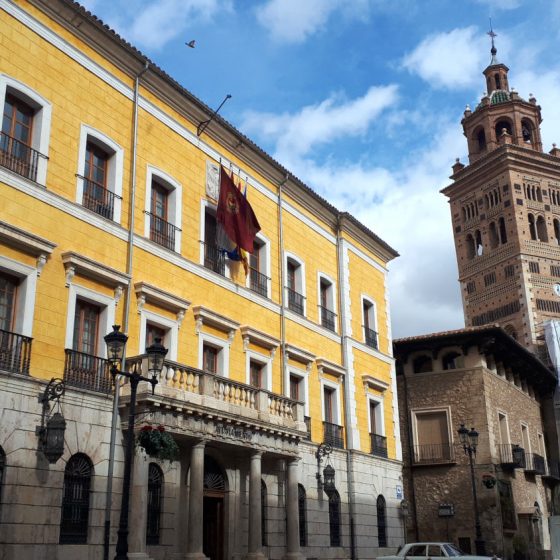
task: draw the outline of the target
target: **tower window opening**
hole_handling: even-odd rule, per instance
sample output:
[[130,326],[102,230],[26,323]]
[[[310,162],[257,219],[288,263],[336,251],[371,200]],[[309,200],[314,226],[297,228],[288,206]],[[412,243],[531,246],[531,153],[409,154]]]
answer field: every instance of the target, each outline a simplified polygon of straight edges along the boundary
[[507,243],[507,233],[505,224],[505,220],[502,216],[499,219],[499,231],[500,243],[503,244]]
[[554,219],[553,224],[554,228],[554,232],[555,240],[558,245],[560,245],[560,223],[558,219]]
[[489,226],[489,232],[490,246],[492,249],[496,248],[499,244],[499,240],[497,228],[495,222],[491,222]]
[[474,238],[471,234],[468,234],[466,238],[466,243],[467,257],[470,261],[471,260],[475,257],[476,254]]
[[486,141],[485,132],[483,128],[480,128],[476,134],[476,138],[479,152],[485,151],[486,147]]
[[523,120],[521,124],[522,128],[522,134],[523,142],[527,143],[532,144],[533,140],[533,136],[532,131],[533,128],[531,122],[527,120]]
[[538,216],[536,223],[537,232],[538,240],[542,242],[548,242],[548,237],[545,219],[544,218],[543,216]]
[[505,120],[500,120],[495,126],[496,139],[499,141],[499,140],[502,135],[504,130],[510,135],[512,134],[512,129],[511,124],[510,122]]
[[502,89],[501,86],[501,81],[500,76],[497,72],[494,76],[496,88],[498,90]]
[[483,249],[482,238],[480,230],[475,231],[475,235],[476,255],[480,257],[483,253]]
[[529,231],[530,233],[531,240],[537,240],[536,226],[535,222],[535,218],[533,214],[528,214]]

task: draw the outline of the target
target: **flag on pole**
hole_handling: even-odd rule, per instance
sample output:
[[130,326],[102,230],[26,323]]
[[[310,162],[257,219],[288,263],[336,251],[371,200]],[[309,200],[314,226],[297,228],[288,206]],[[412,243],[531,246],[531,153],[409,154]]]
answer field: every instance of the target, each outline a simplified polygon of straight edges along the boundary
[[217,210],[217,221],[223,228],[227,236],[236,247],[251,253],[253,252],[254,239],[256,234],[261,228],[251,206],[245,197],[235,185],[232,179],[227,173],[225,169],[221,165],[220,172],[220,192]]

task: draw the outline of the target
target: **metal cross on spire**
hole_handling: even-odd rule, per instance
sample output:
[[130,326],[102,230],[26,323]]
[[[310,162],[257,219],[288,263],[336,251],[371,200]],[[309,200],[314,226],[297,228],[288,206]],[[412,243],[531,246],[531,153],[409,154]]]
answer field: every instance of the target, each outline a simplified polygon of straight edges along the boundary
[[491,39],[491,53],[492,57],[491,64],[497,64],[496,53],[497,55],[497,50],[495,46],[494,40],[497,35],[494,31],[493,32],[491,17],[490,20],[490,31],[486,33]]

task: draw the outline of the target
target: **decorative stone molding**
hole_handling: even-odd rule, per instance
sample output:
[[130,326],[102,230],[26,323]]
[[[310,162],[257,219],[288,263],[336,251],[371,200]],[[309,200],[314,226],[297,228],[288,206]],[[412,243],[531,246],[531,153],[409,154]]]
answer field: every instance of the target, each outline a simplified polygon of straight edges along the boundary
[[320,375],[329,374],[338,377],[343,377],[346,373],[346,369],[339,365],[324,358],[317,358],[316,361],[317,367]]
[[290,344],[285,344],[285,350],[286,358],[291,358],[297,361],[306,365],[307,372],[310,372],[312,363],[313,363],[316,357],[315,355],[303,349]]
[[57,245],[48,240],[30,233],[24,230],[0,220],[0,241],[11,247],[27,253],[37,258],[37,276],[40,276],[43,269],[49,257]]
[[124,289],[122,285],[118,285],[114,290],[114,294],[115,306],[117,306],[124,293]]
[[280,340],[273,337],[263,332],[246,325],[240,327],[240,330],[243,341],[243,348],[244,352],[248,351],[251,342],[270,351],[270,357],[274,358],[276,350],[280,344]]
[[137,298],[137,306],[138,312],[140,315],[146,302],[151,303],[161,308],[166,309],[176,314],[177,325],[179,329],[183,321],[186,313],[190,306],[191,302],[155,286],[144,282],[136,282],[134,287]]
[[203,326],[206,325],[216,328],[228,334],[228,341],[230,345],[233,341],[235,331],[240,328],[240,324],[203,306],[196,306],[192,308],[195,317],[196,331],[197,335],[201,332]]
[[110,267],[97,262],[89,258],[74,252],[66,252],[61,255],[66,272],[66,287],[69,287],[73,279],[76,274],[89,278],[104,284],[116,290],[119,287],[129,286],[130,280],[130,276]]
[[384,381],[367,374],[362,375],[362,380],[365,390],[371,389],[376,390],[382,392],[386,391],[390,386],[390,384]]

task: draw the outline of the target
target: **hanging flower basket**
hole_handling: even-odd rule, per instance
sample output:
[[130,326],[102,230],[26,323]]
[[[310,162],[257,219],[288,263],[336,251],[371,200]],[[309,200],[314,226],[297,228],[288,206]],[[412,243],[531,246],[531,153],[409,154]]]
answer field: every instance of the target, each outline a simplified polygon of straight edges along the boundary
[[151,457],[162,460],[175,461],[179,456],[179,447],[171,435],[165,431],[165,427],[161,425],[156,427],[145,425],[140,430],[137,436],[137,445],[142,448]]
[[485,487],[489,489],[492,489],[496,484],[496,477],[491,473],[483,473],[482,476],[482,482]]

